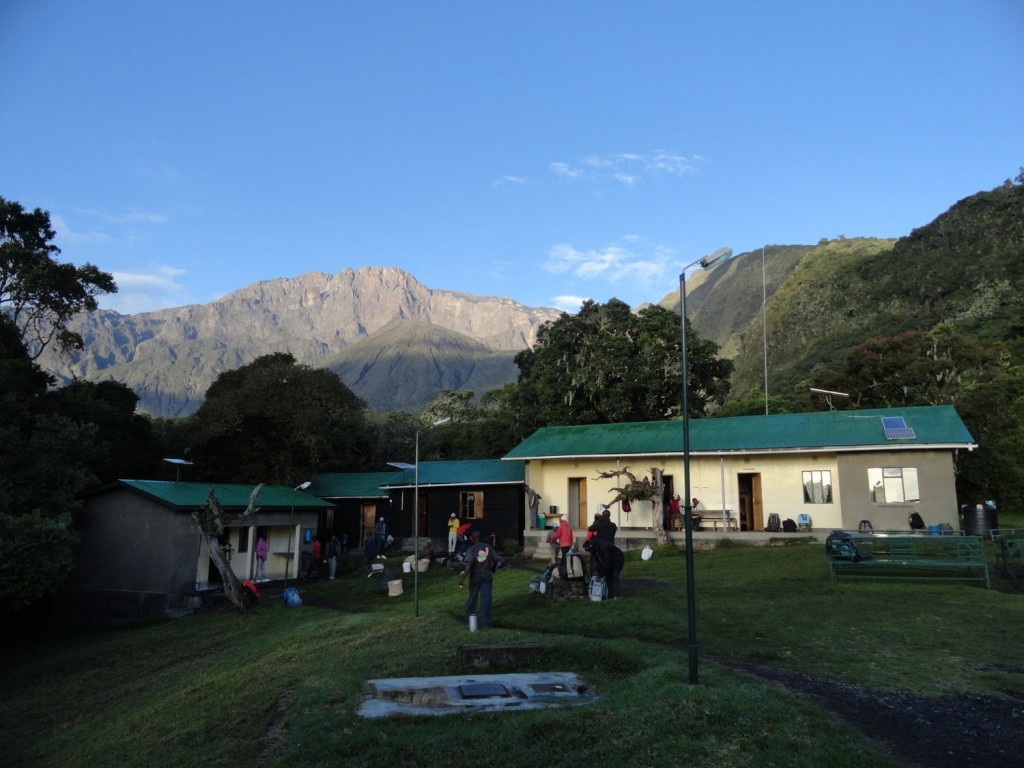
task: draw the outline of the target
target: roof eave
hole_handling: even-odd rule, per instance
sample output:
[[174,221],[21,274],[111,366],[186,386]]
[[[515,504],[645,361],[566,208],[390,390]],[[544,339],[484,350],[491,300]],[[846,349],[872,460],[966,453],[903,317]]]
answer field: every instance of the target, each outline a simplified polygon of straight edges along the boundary
[[[798,454],[831,452],[838,453],[887,451],[898,450],[975,450],[978,446],[974,443],[933,443],[891,444],[852,445],[850,446],[813,446],[780,448],[746,447],[731,449],[690,451],[690,456],[717,457],[734,456],[744,454]],[[516,457],[510,460],[540,461],[557,459],[564,460],[584,460],[638,458],[651,457],[680,459],[683,455],[682,451],[662,452],[612,453],[578,454],[535,455],[527,457]]]

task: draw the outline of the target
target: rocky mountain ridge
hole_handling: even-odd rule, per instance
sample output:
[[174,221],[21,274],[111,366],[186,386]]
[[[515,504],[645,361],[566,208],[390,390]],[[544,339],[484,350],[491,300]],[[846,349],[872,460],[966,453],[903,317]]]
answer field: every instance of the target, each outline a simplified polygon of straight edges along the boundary
[[103,310],[77,317],[70,327],[82,335],[85,349],[65,360],[48,350],[39,363],[60,380],[117,380],[129,385],[140,397],[140,410],[155,416],[178,417],[194,411],[209,386],[221,372],[243,365],[264,354],[287,351],[303,364],[317,366],[396,321],[409,320],[432,325],[479,343],[481,357],[504,353],[508,358],[534,341],[539,325],[560,315],[557,309],[526,307],[507,297],[481,297],[459,292],[429,289],[401,269],[386,267],[367,267],[356,270],[348,268],[334,275],[318,272],[254,283],[210,303],[129,315]]

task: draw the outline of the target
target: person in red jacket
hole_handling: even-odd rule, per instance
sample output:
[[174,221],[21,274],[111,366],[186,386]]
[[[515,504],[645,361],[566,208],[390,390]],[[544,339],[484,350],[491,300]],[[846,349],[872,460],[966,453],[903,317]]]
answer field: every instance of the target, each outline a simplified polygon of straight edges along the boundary
[[573,529],[568,522],[568,515],[562,514],[559,524],[555,532],[554,539],[558,543],[561,556],[559,563],[559,570],[563,579],[567,577],[567,570],[566,555],[574,544],[575,534]]
[[311,557],[307,574],[307,578],[314,578],[318,573],[321,556],[321,545],[318,537],[314,537],[311,544]]

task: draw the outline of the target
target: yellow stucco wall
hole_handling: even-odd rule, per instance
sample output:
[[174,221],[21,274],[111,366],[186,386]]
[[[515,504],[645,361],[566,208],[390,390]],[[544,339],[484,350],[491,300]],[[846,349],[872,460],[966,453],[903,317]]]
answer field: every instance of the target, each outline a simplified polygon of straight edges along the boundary
[[[843,454],[841,458],[834,453],[731,454],[724,456],[690,456],[690,496],[699,498],[706,510],[740,510],[740,476],[759,475],[765,522],[771,512],[796,521],[801,513],[810,515],[813,529],[855,528],[858,521],[866,515],[866,466],[917,466],[921,480],[922,500],[916,505],[887,505],[883,510],[876,505],[871,512],[890,527],[905,528],[908,511],[919,508],[928,523],[949,522],[958,527],[952,458],[950,451],[919,451],[911,452],[880,452]],[[542,496],[541,512],[557,505],[559,514],[568,513],[574,527],[583,528],[590,523],[599,503],[608,503],[614,496],[615,478],[598,478],[599,473],[627,468],[639,478],[649,476],[651,467],[658,467],[671,478],[675,493],[684,496],[683,461],[674,457],[625,457],[618,459],[565,459],[531,460],[526,467],[527,483]],[[804,503],[803,478],[804,471],[829,471],[833,492],[831,504]],[[636,502],[628,515],[616,506],[612,508],[612,519],[621,528],[651,528],[653,504]],[[581,522],[573,489],[576,484],[586,485],[585,522]],[[844,516],[844,490],[849,495]],[[538,527],[536,521],[529,520],[528,528]]]

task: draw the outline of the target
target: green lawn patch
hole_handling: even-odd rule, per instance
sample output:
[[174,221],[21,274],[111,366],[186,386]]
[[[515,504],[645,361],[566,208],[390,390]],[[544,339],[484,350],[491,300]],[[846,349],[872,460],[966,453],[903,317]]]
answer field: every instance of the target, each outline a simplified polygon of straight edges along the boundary
[[[0,671],[0,740],[6,764],[61,766],[379,766],[477,766],[485,762],[517,768],[570,760],[611,765],[820,766],[895,766],[865,735],[820,707],[746,671],[761,668],[847,683],[873,690],[932,696],[953,692],[1003,696],[1024,695],[1024,596],[997,588],[909,582],[830,584],[822,545],[800,543],[775,547],[725,546],[694,555],[700,683],[687,683],[685,556],[671,548],[659,548],[648,562],[629,552],[623,576],[625,598],[611,601],[553,601],[526,588],[541,564],[532,561],[496,573],[492,629],[470,634],[461,617],[465,592],[456,588],[457,573],[435,566],[419,576],[419,617],[413,617],[413,575],[404,574],[405,594],[389,598],[359,572],[302,588],[307,604],[289,610],[280,599],[267,599],[247,618],[220,606],[177,621],[73,637],[49,637],[29,643],[9,642]],[[593,705],[531,711],[364,720],[356,716],[368,678],[466,674],[455,653],[460,643],[540,643],[544,652],[488,672],[569,671],[579,674],[599,696]]]

